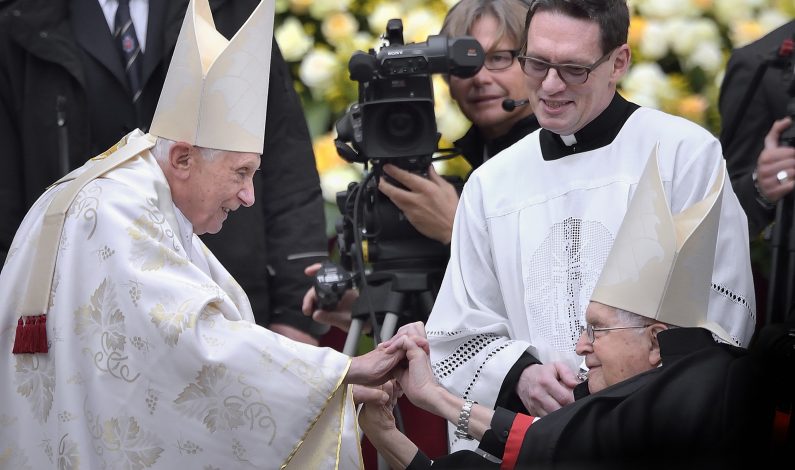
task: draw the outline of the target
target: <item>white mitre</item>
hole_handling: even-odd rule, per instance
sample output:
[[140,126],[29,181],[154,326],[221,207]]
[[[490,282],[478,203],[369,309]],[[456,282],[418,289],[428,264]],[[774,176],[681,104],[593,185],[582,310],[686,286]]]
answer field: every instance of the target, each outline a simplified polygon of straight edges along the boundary
[[672,215],[666,199],[658,167],[657,148],[655,147],[644,170],[590,300],[622,309],[645,317],[681,327],[702,327],[709,330],[727,342],[735,344],[730,335],[719,325],[707,319],[707,310],[711,285],[725,173],[725,163],[721,164],[720,171],[709,193],[704,199],[678,214]]
[[191,0],[174,51],[150,130],[153,135],[206,148],[230,151],[262,153],[263,149],[275,5],[274,0],[263,0],[232,39],[228,41],[216,30],[208,0]]

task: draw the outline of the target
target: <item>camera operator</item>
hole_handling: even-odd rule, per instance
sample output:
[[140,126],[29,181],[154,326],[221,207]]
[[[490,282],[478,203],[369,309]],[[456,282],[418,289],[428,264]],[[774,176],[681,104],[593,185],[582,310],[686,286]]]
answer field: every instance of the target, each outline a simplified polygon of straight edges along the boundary
[[[474,169],[488,159],[538,128],[538,123],[526,101],[525,77],[515,58],[522,41],[527,4],[519,0],[462,0],[449,10],[439,34],[449,37],[474,36],[487,52],[483,68],[472,78],[447,77],[451,95],[465,115],[473,124],[465,136],[454,143]],[[385,173],[408,189],[402,189],[381,178],[378,188],[403,212],[414,227],[425,236],[449,245],[458,197],[455,187],[443,178],[430,165],[427,178],[388,164],[383,167]],[[304,314],[312,316],[315,321],[347,330],[350,320],[350,308],[356,297],[356,291],[346,293],[334,311],[317,308],[315,291],[311,288],[305,296],[302,307]],[[318,263],[305,270],[307,276],[314,276],[321,267]]]
[[[463,0],[450,9],[439,34],[451,37],[472,36],[478,40],[486,52],[485,62],[478,74],[471,78],[447,77],[451,95],[463,113],[473,124],[465,136],[454,143],[474,170],[486,160],[538,128],[538,123],[526,101],[527,95],[524,76],[515,58],[522,43],[524,20],[528,6],[520,0]],[[427,179],[392,165],[384,165],[384,172],[407,188],[408,191],[381,179],[378,187],[402,211],[417,230],[428,237],[449,245],[458,196],[454,186],[442,178],[430,167]]]
[[[791,192],[795,186],[795,148],[781,146],[778,141],[782,133],[792,125],[792,119],[787,117],[787,104],[792,98],[786,92],[793,80],[792,60],[789,67],[783,68],[768,67],[755,89],[749,91],[748,86],[754,86],[752,78],[762,63],[779,49],[786,39],[792,38],[795,33],[795,21],[791,21],[747,46],[734,50],[729,60],[720,93],[719,106],[723,127],[720,138],[733,187],[748,218],[749,231],[752,239],[773,221],[776,202]],[[742,98],[747,91],[754,94],[746,109],[741,109]]]

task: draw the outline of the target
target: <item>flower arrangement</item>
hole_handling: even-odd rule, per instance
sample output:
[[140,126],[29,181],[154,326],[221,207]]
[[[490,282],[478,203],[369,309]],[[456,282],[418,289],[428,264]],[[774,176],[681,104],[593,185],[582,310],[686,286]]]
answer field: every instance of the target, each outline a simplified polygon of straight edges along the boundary
[[[747,44],[795,17],[795,3],[791,0],[629,0],[632,16],[629,37],[634,62],[620,85],[620,93],[634,102],[688,118],[715,133],[721,128],[716,102],[725,66],[732,49]],[[347,163],[337,155],[333,142],[333,125],[357,98],[357,84],[349,79],[347,65],[352,53],[378,47],[388,19],[395,18],[403,19],[405,42],[423,42],[429,35],[437,34],[447,11],[458,0],[278,0],[275,36],[287,61],[292,64],[296,87],[303,100],[306,114],[315,143],[314,147],[325,198],[333,202],[335,192],[361,177],[361,168]],[[434,76],[434,87],[437,124],[445,146],[464,134],[469,125],[452,100],[441,77]],[[453,160],[451,172],[463,171],[461,163]]]

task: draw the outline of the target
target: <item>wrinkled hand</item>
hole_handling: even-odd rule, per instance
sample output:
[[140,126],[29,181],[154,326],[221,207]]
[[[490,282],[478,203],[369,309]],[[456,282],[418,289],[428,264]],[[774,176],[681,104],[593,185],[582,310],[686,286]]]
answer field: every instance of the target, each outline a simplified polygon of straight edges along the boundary
[[396,426],[393,410],[399,396],[398,390],[393,381],[389,381],[376,388],[371,388],[360,386],[354,386],[354,402],[358,404],[363,402],[365,405],[359,413],[359,422],[366,434],[395,430]]
[[392,337],[381,343],[384,347],[395,347],[391,345],[402,337],[408,336],[413,338],[413,341],[425,351],[426,355],[430,355],[429,344],[424,327],[424,323],[420,321],[415,322],[404,325],[398,329]]
[[516,388],[517,394],[530,414],[537,417],[541,417],[574,401],[573,388],[579,383],[574,373],[563,363],[556,362],[549,364],[536,364],[528,366],[522,373]]
[[394,406],[397,400],[396,387],[394,380],[390,380],[378,386],[371,387],[360,385],[352,385],[354,403],[357,405],[362,404],[372,404],[376,406]]
[[374,350],[363,355],[352,358],[350,367],[345,379],[345,383],[373,386],[382,384],[391,378],[393,369],[398,366],[405,356],[404,343],[405,337],[392,342],[389,346],[382,344],[378,345]]
[[[335,310],[331,311],[316,308],[317,298],[314,286],[306,292],[303,299],[301,308],[304,315],[309,316],[316,322],[336,327],[346,332],[349,330],[352,316],[351,312],[353,304],[358,297],[358,291],[352,289],[345,292]],[[304,272],[307,276],[314,277],[320,268],[322,264],[316,263],[306,268]],[[369,323],[361,329],[365,333],[369,332],[370,327]]]
[[[792,123],[791,118],[787,117],[774,123],[764,140],[764,148],[760,154],[757,163],[757,184],[761,193],[771,202],[775,202],[791,192],[795,186],[795,148],[779,146],[779,137]],[[788,176],[788,181],[783,184],[779,182],[776,176],[778,172],[784,170]]]
[[453,185],[437,174],[433,166],[429,165],[428,178],[426,178],[389,164],[383,167],[385,173],[408,189],[403,189],[390,183],[384,178],[380,179],[379,188],[406,216],[412,225],[422,234],[445,244],[449,243],[451,238],[454,217],[458,202],[458,195]]

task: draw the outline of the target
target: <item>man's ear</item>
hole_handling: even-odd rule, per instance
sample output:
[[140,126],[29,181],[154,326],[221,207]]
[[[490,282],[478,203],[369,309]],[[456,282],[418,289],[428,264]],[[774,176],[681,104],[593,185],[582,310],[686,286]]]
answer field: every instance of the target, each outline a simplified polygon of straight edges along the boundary
[[168,167],[171,173],[176,177],[182,179],[186,179],[195,165],[195,148],[191,145],[185,142],[177,142],[170,147],[168,157]]
[[647,331],[650,336],[650,340],[649,361],[652,367],[658,367],[662,361],[660,351],[660,345],[657,336],[660,332],[668,329],[667,325],[660,323],[655,323],[648,327]]
[[626,74],[631,60],[631,50],[627,44],[624,44],[618,48],[611,75],[611,82],[615,84]]

